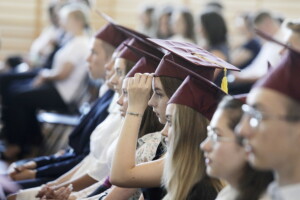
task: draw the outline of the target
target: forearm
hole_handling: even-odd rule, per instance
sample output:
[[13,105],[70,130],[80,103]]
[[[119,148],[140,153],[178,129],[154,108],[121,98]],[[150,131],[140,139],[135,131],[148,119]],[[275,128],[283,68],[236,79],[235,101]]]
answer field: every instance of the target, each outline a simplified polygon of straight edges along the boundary
[[135,166],[135,160],[136,146],[138,134],[142,118],[139,116],[135,116],[126,114],[124,121],[116,148],[114,155],[113,162],[110,179],[113,180],[117,180],[119,179],[124,181],[130,177],[131,177],[131,172],[130,172]]
[[82,162],[81,162],[69,171],[61,176],[57,179],[54,181],[59,185],[69,181],[72,177],[80,168],[82,164]]
[[97,182],[98,181],[94,179],[87,174],[84,175],[74,180],[72,180],[68,181],[56,186],[58,188],[62,187],[66,187],[71,184],[73,185],[73,191],[79,191],[84,189],[88,187]]

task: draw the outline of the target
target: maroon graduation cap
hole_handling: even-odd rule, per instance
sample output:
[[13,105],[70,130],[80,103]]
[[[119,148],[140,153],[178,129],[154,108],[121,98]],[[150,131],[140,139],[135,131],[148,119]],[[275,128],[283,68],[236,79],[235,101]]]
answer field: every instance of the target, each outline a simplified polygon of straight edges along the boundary
[[142,56],[143,56],[129,72],[126,77],[132,77],[137,73],[154,73],[161,59],[159,58],[160,54],[159,53],[155,55],[155,52],[151,52],[151,53],[133,46],[131,46],[127,45],[129,49],[133,51],[133,52]]
[[218,105],[221,100],[226,94],[218,87],[212,82],[205,79],[199,76],[189,75],[184,81],[171,98],[168,103],[178,104],[187,106],[199,112],[210,121]]
[[[152,39],[148,39],[148,40],[161,47],[169,51],[171,54],[167,56],[167,60],[172,60],[186,67],[204,77],[210,80],[214,79],[213,78],[214,70],[217,68],[224,70],[225,74],[224,78],[222,82],[222,87],[226,92],[228,91],[227,87],[226,72],[228,70],[233,70],[238,71],[240,70],[236,67],[219,58],[194,44],[183,42],[174,41],[168,40]],[[172,66],[168,65],[161,65],[157,70],[155,74],[157,76],[169,76],[177,78],[183,79],[187,76],[180,73],[180,70],[176,72],[173,71]]]
[[174,41],[170,40],[152,39],[148,38],[148,40],[161,47],[189,62],[194,64],[198,66],[202,66],[207,68],[211,68],[215,69],[215,68],[231,70],[240,71],[240,69],[223,60],[219,58],[207,51],[201,48],[196,45],[191,43]]
[[176,78],[183,80],[190,74],[189,71],[186,71],[173,65],[175,63],[194,72],[203,77],[209,80],[213,80],[214,70],[214,68],[209,68],[201,67],[191,63],[187,62],[187,61],[175,56],[171,53],[167,53],[163,58],[160,63],[156,71],[155,72],[155,76],[164,76]]
[[300,73],[300,53],[292,47],[282,43],[267,35],[259,33],[261,36],[270,41],[272,41],[286,48],[287,48],[287,52],[284,54],[280,63],[269,71],[267,75],[257,82],[253,87],[256,88],[262,87],[271,89],[276,91],[300,103],[300,89],[299,91],[300,81],[299,77]]
[[114,25],[115,24],[109,23],[108,24],[104,26],[99,30],[95,36],[95,37],[104,41],[110,44],[115,47],[118,47],[122,42],[128,38],[128,36]]

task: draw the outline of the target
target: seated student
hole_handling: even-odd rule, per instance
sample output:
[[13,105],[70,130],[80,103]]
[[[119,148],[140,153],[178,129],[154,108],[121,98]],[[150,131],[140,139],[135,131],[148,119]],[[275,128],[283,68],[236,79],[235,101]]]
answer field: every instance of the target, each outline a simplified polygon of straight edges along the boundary
[[248,200],[267,199],[264,195],[268,184],[272,181],[273,177],[271,171],[263,172],[255,170],[246,162],[246,153],[241,144],[238,144],[238,140],[234,134],[234,129],[241,118],[242,114],[242,110],[241,107],[244,101],[228,96],[222,100],[213,116],[209,126],[207,127],[208,131],[208,135],[205,141],[201,143],[201,148],[204,152],[207,167],[206,170],[208,175],[214,177],[224,180],[229,184],[221,191],[216,199],[219,200]]
[[[88,157],[87,157],[80,163],[70,171],[59,178],[50,184],[56,186],[52,189],[57,189],[68,185],[73,183],[74,190],[77,191],[81,190],[101,180],[106,177],[109,173],[109,165],[111,156],[110,149],[114,147],[114,141],[118,136],[119,130],[118,122],[120,122],[120,116],[111,115],[106,118],[101,125],[96,128],[105,130],[99,134],[91,134],[91,151]],[[131,53],[130,55],[128,48],[124,47],[121,51],[116,60],[114,74],[109,81],[113,84],[115,90],[119,93],[125,73],[125,70],[130,70],[140,57]],[[16,198],[29,198],[25,195],[31,195],[38,192],[39,188],[32,188],[34,189],[21,191]],[[131,45],[135,44],[136,40],[132,39],[128,44]],[[118,109],[117,105],[113,105],[112,109]],[[106,134],[112,132],[108,135]]]
[[[115,185],[122,187],[148,187],[143,190],[144,199],[161,199],[164,194],[161,188],[151,188],[160,186],[164,159],[161,153],[157,155],[157,160],[151,162],[138,165],[134,163],[136,136],[141,122],[139,117],[134,117],[127,113],[123,126],[119,140],[114,157],[111,176],[110,175],[111,182]],[[128,110],[138,116],[142,116],[149,100],[149,105],[152,106],[154,111],[158,117],[160,122],[164,124],[166,123],[165,110],[168,101],[180,85],[185,77],[189,75],[186,71],[175,68],[172,63],[167,62],[167,58],[186,64],[184,66],[199,74],[203,75],[211,80],[213,76],[214,69],[200,69],[199,65],[203,66],[203,61],[197,56],[187,53],[187,54],[191,56],[189,61],[187,61],[175,54],[169,54],[164,56],[155,72],[153,80],[151,75],[142,75],[144,83],[136,88],[132,92],[135,97],[130,100],[130,91],[128,88],[129,96],[129,103]],[[151,39],[151,41],[167,49],[168,49],[169,45],[175,45],[182,50],[187,48],[186,43],[184,43],[169,41],[157,40]],[[150,95],[151,83],[152,82],[153,95],[150,100],[149,99]],[[128,154],[124,155],[125,148]],[[197,51],[197,48],[192,48],[195,52]],[[211,62],[210,65],[216,67]],[[223,63],[225,61],[218,61]]]
[[107,117],[109,104],[111,103],[114,93],[108,83],[111,71],[109,65],[112,55],[114,49],[126,38],[124,34],[116,29],[110,28],[112,25],[107,25],[100,30],[96,35],[92,47],[90,55],[87,59],[89,66],[90,76],[95,79],[105,79],[106,83],[100,88],[100,98],[95,103],[88,114],[83,117],[80,123],[69,136],[69,144],[70,148],[63,155],[59,156],[56,155],[39,157],[34,159],[29,162],[16,168],[19,170],[17,172],[14,168],[15,165],[12,165],[10,173],[11,178],[18,181],[18,183],[22,185],[23,189],[38,186],[44,183],[52,180],[58,177],[72,168],[82,160],[90,151],[90,136],[94,129]]
[[[109,106],[108,110],[109,114],[104,121],[97,126],[93,132],[90,137],[90,153],[80,162],[74,167],[55,180],[47,183],[47,186],[54,186],[58,188],[69,185],[69,183],[73,183],[75,191],[76,190],[83,188],[87,185],[89,185],[97,181],[91,177],[87,174],[89,168],[98,164],[97,159],[97,154],[96,150],[102,151],[106,150],[109,146],[111,141],[116,137],[117,132],[121,125],[121,119],[118,112],[119,106],[118,108],[116,101],[117,97],[118,96],[114,95],[112,102]],[[28,189],[24,190],[21,190],[15,195],[10,196],[8,199],[31,199],[35,197],[39,192],[42,188],[42,193],[44,188],[38,187]],[[107,168],[106,160],[102,160],[103,164],[102,169],[104,172]],[[76,182],[74,181],[79,180]]]
[[10,104],[6,106],[7,116],[3,118],[6,129],[5,138],[7,140],[8,144],[7,150],[2,154],[8,158],[16,158],[17,156],[21,156],[31,151],[31,148],[40,144],[42,140],[42,136],[36,116],[37,109],[58,110],[68,111],[68,106],[76,96],[76,90],[78,90],[83,82],[87,74],[87,71],[85,67],[85,62],[88,52],[89,38],[85,32],[85,28],[88,23],[87,19],[80,7],[70,5],[62,9],[62,22],[67,32],[71,34],[73,37],[70,42],[58,51],[54,58],[53,68],[50,70],[45,69],[40,72],[30,85],[17,92],[12,95]]
[[[300,72],[300,22],[290,22],[287,26],[293,31],[288,40],[288,45],[280,44],[287,49],[280,63],[263,78],[257,82],[250,92],[247,98],[247,104],[242,107],[244,114],[239,126],[238,133],[245,138],[244,145],[248,156],[248,160],[252,166],[258,169],[269,169],[273,171],[275,180],[268,188],[268,195],[271,200],[294,200],[299,199],[300,191],[300,173],[299,169],[300,165],[299,149],[300,139],[300,104],[299,81],[298,76]],[[279,44],[281,43],[273,39],[271,40]]]
[[167,122],[168,130],[167,134],[168,140],[168,152],[166,156],[163,178],[163,183],[167,190],[167,194],[164,198],[164,200],[197,199],[209,199],[213,200],[221,189],[222,185],[219,180],[208,177],[205,171],[205,160],[203,154],[199,148],[199,144],[204,141],[207,135],[207,130],[206,128],[215,110],[220,98],[226,94],[212,83],[204,78],[194,75],[198,78],[190,77],[186,78],[185,80],[169,101],[166,111]]
[[[160,132],[154,132],[162,129],[162,125],[158,121],[151,108],[149,105],[143,117],[141,126],[139,132],[139,137],[137,145],[136,163],[140,163],[150,161],[155,157],[156,152],[158,148],[164,148],[161,143],[162,139]],[[139,189],[129,188],[122,188],[113,186],[110,190],[98,196],[103,198],[105,195],[105,199],[113,199],[115,200],[128,198],[135,199],[140,197],[136,195],[141,193],[137,191]],[[126,77],[133,77],[137,73],[150,73],[154,72],[158,64],[160,59],[154,61],[149,58],[144,57],[138,61],[138,62],[133,68],[127,75]],[[128,78],[124,78],[122,89],[122,94],[117,102],[122,106],[120,110],[123,117],[125,116],[128,104],[128,95],[127,88]],[[80,199],[87,196],[88,188],[70,195],[69,199]],[[106,180],[104,184],[111,184],[107,182],[110,180]],[[89,199],[94,199],[93,195],[88,195],[92,197]],[[103,181],[101,179],[100,183],[101,185]],[[115,141],[113,147],[116,143]],[[131,196],[134,194],[132,198]]]

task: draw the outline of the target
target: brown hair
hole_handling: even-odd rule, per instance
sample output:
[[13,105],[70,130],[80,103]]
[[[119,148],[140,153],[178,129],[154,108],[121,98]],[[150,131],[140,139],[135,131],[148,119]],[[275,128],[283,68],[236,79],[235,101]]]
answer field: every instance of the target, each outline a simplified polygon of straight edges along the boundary
[[172,96],[176,91],[179,87],[183,81],[179,79],[171,77],[161,76],[159,77],[162,84],[162,86],[168,98],[171,98]]

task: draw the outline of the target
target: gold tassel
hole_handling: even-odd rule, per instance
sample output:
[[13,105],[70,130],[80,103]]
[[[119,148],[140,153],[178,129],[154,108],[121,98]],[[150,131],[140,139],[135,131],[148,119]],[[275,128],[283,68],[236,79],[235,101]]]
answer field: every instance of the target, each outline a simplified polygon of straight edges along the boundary
[[228,69],[224,68],[224,75],[222,79],[221,88],[227,95],[228,93],[228,87],[227,74],[227,70]]

